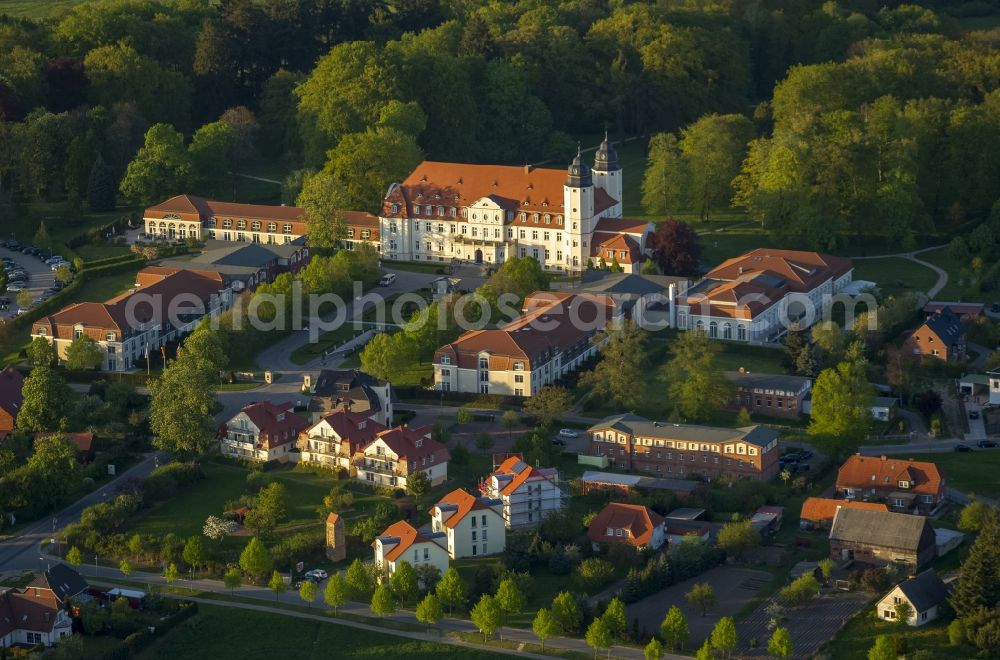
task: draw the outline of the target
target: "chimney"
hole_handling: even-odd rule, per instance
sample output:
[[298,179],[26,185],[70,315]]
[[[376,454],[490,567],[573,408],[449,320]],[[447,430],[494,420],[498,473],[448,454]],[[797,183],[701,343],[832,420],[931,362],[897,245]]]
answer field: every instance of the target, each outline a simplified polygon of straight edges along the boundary
[[884,462],[885,461],[887,460],[887,456],[885,455],[881,455],[880,458],[880,460]]
[[529,174],[533,171],[534,167],[529,164],[524,165],[524,170],[525,174]]
[[745,374],[746,372],[745,368],[741,366],[738,371],[741,374]]

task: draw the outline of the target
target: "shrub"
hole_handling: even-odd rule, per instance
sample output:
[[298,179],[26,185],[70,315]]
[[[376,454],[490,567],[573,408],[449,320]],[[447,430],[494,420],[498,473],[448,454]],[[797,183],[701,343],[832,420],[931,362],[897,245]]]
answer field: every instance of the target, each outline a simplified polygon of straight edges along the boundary
[[778,597],[780,602],[785,605],[791,607],[804,605],[817,595],[820,589],[820,585],[816,578],[811,574],[806,574],[796,579],[789,585],[781,590]]
[[580,563],[576,570],[577,577],[583,587],[590,590],[597,590],[607,585],[613,580],[615,570],[613,565],[609,561],[596,557],[592,557],[584,560]]

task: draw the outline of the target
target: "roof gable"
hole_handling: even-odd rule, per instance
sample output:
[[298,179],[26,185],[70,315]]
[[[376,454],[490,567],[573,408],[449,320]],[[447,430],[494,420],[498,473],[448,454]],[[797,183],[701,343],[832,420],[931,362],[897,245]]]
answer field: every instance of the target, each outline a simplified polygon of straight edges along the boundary
[[934,540],[933,532],[924,516],[846,508],[839,508],[836,512],[829,536],[831,541],[836,540],[856,543],[868,546],[876,546],[918,552],[929,543],[933,546]]

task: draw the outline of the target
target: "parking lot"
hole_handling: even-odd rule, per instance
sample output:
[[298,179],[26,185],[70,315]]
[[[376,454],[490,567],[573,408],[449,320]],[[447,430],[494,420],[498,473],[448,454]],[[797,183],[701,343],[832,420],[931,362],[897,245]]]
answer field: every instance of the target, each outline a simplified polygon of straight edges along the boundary
[[[38,257],[0,246],[0,258],[9,259],[27,274],[27,280],[19,283],[8,282],[8,286],[17,284],[22,286],[31,293],[33,307],[43,296],[45,291],[54,286],[55,282],[54,272],[48,264]],[[0,309],[0,318],[10,318],[16,315],[18,307],[16,301],[18,290],[11,291],[8,287],[8,291],[0,296],[6,299],[6,303],[0,302],[0,306],[6,304],[7,309]]]

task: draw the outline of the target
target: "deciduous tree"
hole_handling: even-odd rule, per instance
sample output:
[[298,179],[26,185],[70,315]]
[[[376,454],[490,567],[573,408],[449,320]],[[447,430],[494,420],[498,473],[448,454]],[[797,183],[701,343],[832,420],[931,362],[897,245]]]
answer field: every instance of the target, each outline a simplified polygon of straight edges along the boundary
[[869,384],[863,359],[852,361],[842,361],[833,368],[823,370],[819,375],[813,388],[813,405],[808,434],[825,437],[840,451],[850,451],[863,441],[871,426],[870,408],[873,397],[873,390]]
[[739,559],[747,552],[760,544],[760,534],[752,528],[749,520],[725,523],[719,531],[717,539],[717,546],[729,554]]
[[299,595],[301,599],[307,603],[310,607],[315,600],[318,588],[315,582],[311,580],[304,580],[301,584],[299,590]]
[[659,224],[656,230],[650,238],[652,257],[663,274],[670,275],[692,275],[698,272],[702,248],[697,233],[689,224],[681,220],[667,219]]
[[357,600],[362,600],[372,593],[373,585],[370,573],[366,570],[364,565],[360,559],[355,559],[346,571],[345,578],[347,584],[351,590],[352,597]]
[[17,416],[16,425],[18,429],[32,432],[57,430],[62,426],[69,413],[69,406],[72,400],[71,391],[63,378],[51,368],[36,366],[24,381],[22,388],[23,402]]
[[95,340],[84,334],[82,334],[72,340],[66,351],[66,367],[72,370],[90,370],[95,369],[103,363],[104,359],[104,352]]
[[192,165],[190,156],[184,145],[183,136],[168,124],[156,124],[147,131],[143,146],[129,164],[120,185],[120,190],[124,197],[136,203],[145,204],[158,201],[181,192],[186,188],[192,173]]
[[439,622],[443,614],[440,600],[432,593],[428,593],[418,605],[415,614],[417,620],[428,625],[428,627],[433,627]]
[[612,634],[603,618],[596,617],[587,629],[585,635],[585,640],[588,645],[594,649],[594,656],[596,660],[599,651],[607,649],[610,658],[610,650],[613,640]]
[[696,329],[681,333],[674,341],[672,347],[674,356],[666,366],[664,374],[668,384],[669,395],[684,416],[693,420],[706,420],[714,410],[723,405],[730,399],[732,392],[732,385],[726,378],[717,364],[717,356],[721,349],[716,343],[711,341],[703,331]]
[[273,570],[267,586],[275,593],[275,601],[277,601],[280,594],[284,592],[287,588],[282,575],[279,571]]
[[[660,633],[665,642],[671,650],[682,650],[689,636],[689,629],[688,624],[681,609],[677,606],[673,604],[670,608],[660,626]],[[691,604],[703,605],[700,596]],[[694,588],[689,594],[694,593]],[[704,585],[696,585],[698,587]]]
[[259,538],[253,537],[244,548],[239,559],[239,566],[245,573],[251,576],[251,580],[253,581],[267,574],[273,567],[273,560],[271,554]]
[[415,600],[418,594],[418,581],[417,574],[412,565],[406,561],[400,561],[397,566],[389,581],[391,589],[396,601],[403,605]]
[[554,599],[551,608],[552,615],[564,633],[571,633],[579,630],[583,622],[581,613],[575,599],[569,592],[563,591],[558,594]]
[[732,617],[727,616],[721,618],[714,627],[710,637],[712,648],[723,653],[726,658],[729,658],[736,647],[738,643],[738,639],[736,627]]
[[488,594],[484,594],[472,609],[470,613],[471,620],[484,635],[484,642],[488,640],[490,636],[500,628],[502,611],[499,605],[494,597]]
[[526,400],[524,406],[524,411],[536,418],[541,426],[550,426],[556,418],[567,412],[573,405],[572,395],[566,388],[553,385],[544,387],[531,397]]
[[456,608],[462,606],[465,601],[466,595],[466,588],[458,571],[453,567],[449,567],[436,587],[435,592],[440,601],[448,608],[449,615]]
[[786,660],[791,657],[793,648],[791,638],[788,629],[784,627],[779,627],[774,630],[768,642],[768,653],[778,660]]
[[329,606],[333,608],[336,615],[340,606],[346,604],[350,598],[351,593],[351,589],[342,575],[338,572],[331,575],[324,590],[324,602]]
[[242,573],[238,567],[230,567],[223,576],[223,580],[225,587],[230,589],[233,594],[235,589],[240,587],[242,583]]
[[711,584],[707,583],[697,583],[684,596],[690,604],[699,608],[703,616],[707,615],[707,610],[716,604],[716,598]]
[[650,139],[647,156],[647,162],[642,185],[642,202],[645,212],[650,215],[667,216],[679,212],[684,190],[686,173],[680,149],[676,137],[671,133],[657,133]]
[[629,409],[635,407],[642,398],[642,390],[635,384],[643,382],[644,362],[646,358],[645,343],[647,335],[631,320],[610,322],[604,330],[597,333],[592,340],[594,344],[603,345],[601,357],[594,369],[581,375],[580,383],[591,388],[590,396],[612,401],[621,408]]
[[533,633],[541,642],[542,650],[544,650],[546,640],[555,635],[558,631],[558,625],[551,612],[545,608],[540,608],[537,613],[533,621],[532,626]]

